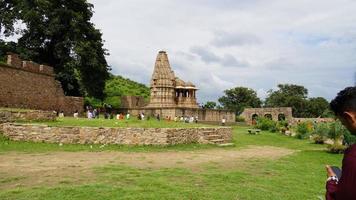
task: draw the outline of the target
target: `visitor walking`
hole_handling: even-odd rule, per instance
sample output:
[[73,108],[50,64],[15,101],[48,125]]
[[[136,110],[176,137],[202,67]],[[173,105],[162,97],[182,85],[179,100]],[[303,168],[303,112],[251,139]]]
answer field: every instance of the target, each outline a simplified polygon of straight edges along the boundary
[[78,118],[79,117],[79,113],[78,110],[76,110],[73,115],[74,118]]
[[224,116],[221,121],[223,127],[224,125],[225,127],[226,120]]
[[[342,163],[342,173],[341,177],[337,177],[336,174],[337,173],[331,166],[326,166],[327,176],[328,176],[326,186],[326,200],[356,200],[356,144],[352,144],[349,148],[345,150],[344,157]],[[351,133],[352,135],[356,135],[356,87],[349,87],[339,92],[335,99],[331,101],[330,106],[336,116],[342,123]]]

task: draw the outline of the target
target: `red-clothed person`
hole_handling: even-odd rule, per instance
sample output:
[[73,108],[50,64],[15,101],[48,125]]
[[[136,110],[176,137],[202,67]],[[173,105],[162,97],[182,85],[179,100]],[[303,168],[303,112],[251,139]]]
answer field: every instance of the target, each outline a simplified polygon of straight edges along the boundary
[[[328,178],[326,185],[326,200],[356,200],[356,144],[354,144],[345,151],[344,156],[342,163],[342,174],[340,180],[337,179],[335,174],[330,166],[326,166]],[[342,123],[347,127],[351,134],[356,135],[356,87],[349,87],[338,93],[337,97],[330,103],[330,106]]]

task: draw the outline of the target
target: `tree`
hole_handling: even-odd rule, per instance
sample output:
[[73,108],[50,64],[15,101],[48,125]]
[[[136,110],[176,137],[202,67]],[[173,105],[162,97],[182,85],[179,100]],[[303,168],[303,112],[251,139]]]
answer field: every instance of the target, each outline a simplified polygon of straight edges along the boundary
[[303,86],[296,85],[292,84],[279,84],[278,86],[278,90],[274,91],[270,90],[266,99],[265,104],[266,107],[292,107],[294,117],[302,117],[306,115],[307,100],[308,90]]
[[242,87],[237,87],[224,91],[225,95],[222,97],[218,99],[219,103],[225,108],[227,109],[234,110],[237,115],[239,115],[243,112],[244,108],[251,107],[261,107],[261,100],[257,97],[257,93],[253,90],[248,88]]
[[329,104],[327,100],[325,98],[321,97],[318,97],[314,98],[309,98],[307,102],[306,112],[306,116],[303,117],[315,117],[313,118],[320,117],[328,117],[326,116],[325,116],[329,108]]
[[[87,95],[99,98],[104,98],[103,90],[105,86],[105,81],[109,76],[108,72],[110,69],[105,59],[106,51],[103,47],[102,35],[98,29],[95,29],[94,24],[90,22],[93,12],[93,5],[84,0],[22,0],[4,0],[0,2],[0,32],[4,37],[8,37],[18,33],[20,37],[17,42],[16,45],[2,42],[0,53],[4,54],[4,50],[11,48],[15,53],[19,53],[22,58],[53,66],[56,73],[56,77],[61,83],[66,95]],[[21,29],[16,29],[16,24],[20,22],[26,25]]]
[[216,108],[217,105],[216,102],[208,101],[202,106],[207,109],[212,109]]

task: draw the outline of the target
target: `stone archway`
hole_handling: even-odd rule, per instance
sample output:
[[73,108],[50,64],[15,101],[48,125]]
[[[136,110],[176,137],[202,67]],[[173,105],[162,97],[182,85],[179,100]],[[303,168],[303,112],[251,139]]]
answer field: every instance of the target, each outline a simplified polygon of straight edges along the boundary
[[279,114],[278,115],[278,121],[282,121],[286,120],[286,118],[285,114],[281,113]]
[[263,116],[266,118],[272,120],[273,118],[272,119],[272,114],[271,114],[268,113]]
[[252,119],[252,123],[254,126],[257,122],[257,120],[259,116],[255,113],[256,114],[253,114],[251,118]]

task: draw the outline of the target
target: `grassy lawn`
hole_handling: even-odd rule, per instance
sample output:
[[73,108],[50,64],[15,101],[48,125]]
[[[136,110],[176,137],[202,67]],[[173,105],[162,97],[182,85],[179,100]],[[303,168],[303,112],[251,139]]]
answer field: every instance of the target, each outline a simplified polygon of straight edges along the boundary
[[86,145],[68,145],[60,146],[53,144],[39,144],[7,141],[4,137],[0,139],[0,156],[10,153],[18,153],[20,160],[22,154],[34,153],[47,154],[51,152],[73,151],[78,152],[90,151],[135,153],[156,152],[178,152],[186,153],[200,151],[241,151],[252,146],[264,147],[271,146],[295,151],[290,155],[275,159],[250,159],[240,160],[238,165],[228,168],[230,161],[228,160],[223,163],[209,162],[202,164],[198,170],[178,166],[174,167],[151,168],[129,166],[124,164],[108,164],[92,168],[95,177],[92,181],[82,182],[69,181],[65,180],[58,184],[50,186],[44,185],[24,186],[20,185],[14,188],[5,188],[12,182],[16,182],[25,177],[18,176],[3,178],[0,172],[0,199],[14,199],[19,200],[26,199],[90,199],[174,199],[188,199],[257,200],[261,199],[272,200],[303,200],[323,198],[325,189],[325,164],[340,165],[342,156],[325,152],[325,146],[313,144],[305,140],[300,140],[274,133],[264,132],[259,135],[248,135],[245,127],[234,127],[234,139],[235,147],[221,148],[208,145],[187,145],[167,147],[141,147],[107,146],[103,148],[96,146],[90,148]]
[[[145,120],[139,120],[134,118],[127,120],[105,119],[102,118],[96,119],[78,118],[67,117],[63,118],[57,118],[57,120],[52,122],[31,122],[29,123],[43,124],[50,126],[71,126],[94,127],[123,127],[146,128],[180,128],[203,127],[212,127],[212,125],[201,124],[197,123],[185,123],[181,122],[167,121],[163,120],[159,121],[155,119]],[[23,122],[28,123],[30,122]]]

